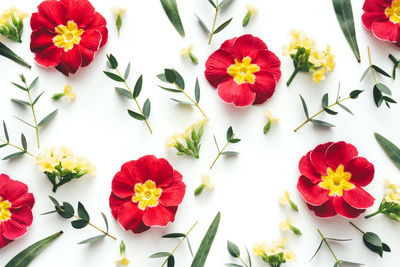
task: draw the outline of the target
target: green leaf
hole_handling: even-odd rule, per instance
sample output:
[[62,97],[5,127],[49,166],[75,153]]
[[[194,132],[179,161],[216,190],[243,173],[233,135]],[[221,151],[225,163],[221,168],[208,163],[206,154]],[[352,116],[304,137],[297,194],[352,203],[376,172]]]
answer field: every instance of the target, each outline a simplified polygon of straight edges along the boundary
[[365,79],[365,78],[371,69],[371,67],[368,67],[363,73],[360,79],[360,82]]
[[24,91],[26,91],[28,90],[24,87],[16,83],[12,82],[13,85],[20,89]]
[[214,0],[208,0],[209,3],[215,8],[216,8],[216,6],[214,2],[212,1]]
[[136,98],[138,97],[141,91],[143,82],[143,75],[141,75],[138,79],[135,85],[133,93],[133,97]]
[[125,80],[127,80],[129,76],[131,65],[131,63],[129,62],[125,70],[124,77]]
[[3,128],[5,137],[7,142],[9,142],[9,136],[7,128],[5,121],[3,121]]
[[111,54],[109,55],[107,55],[107,60],[108,58],[109,65],[111,69],[116,69],[118,66],[118,62],[115,57]]
[[158,86],[162,89],[170,92],[177,93],[183,93],[181,91],[177,89],[167,88],[168,87]]
[[338,103],[338,106],[342,108],[344,110],[352,115],[354,115],[351,110],[342,104],[340,103]]
[[19,152],[13,153],[3,158],[2,160],[10,160],[15,159],[25,154],[25,151],[23,151]]
[[155,253],[149,256],[149,258],[160,258],[169,257],[170,255],[170,253],[168,252],[158,252],[156,253]]
[[168,82],[166,78],[164,73],[156,75],[157,78],[163,82]]
[[53,100],[58,100],[65,96],[65,94],[63,93],[58,93],[54,94],[51,98]]
[[15,118],[29,126],[35,129],[37,128],[33,125],[18,117],[14,116]]
[[322,98],[322,103],[321,103],[323,108],[325,109],[328,105],[329,97],[327,92]]
[[89,222],[90,221],[84,220],[74,220],[76,221],[72,221],[71,224],[73,228],[77,229],[81,229],[87,226]]
[[227,248],[229,253],[232,257],[237,258],[240,256],[240,250],[237,245],[232,242],[228,240],[227,243]]
[[32,104],[33,106],[38,102],[40,98],[44,93],[43,91],[42,93],[38,95],[35,99]]
[[328,108],[325,108],[324,111],[329,114],[332,115],[336,115],[339,113]]
[[176,79],[176,72],[174,70],[170,69],[165,69],[164,72],[165,79],[166,79],[168,83],[174,83]]
[[1,143],[0,148],[2,148],[8,145],[9,144],[3,143],[5,144],[2,144]]
[[309,114],[308,109],[306,103],[301,95],[298,96],[300,96],[303,107],[303,109],[307,119],[309,119]]
[[49,199],[52,201],[56,208],[61,208],[61,207],[59,203],[54,197],[50,196],[49,195]]
[[31,66],[25,61],[11,50],[6,46],[2,43],[0,41],[0,55],[10,59],[15,62],[21,65],[26,67],[31,68]]
[[125,81],[124,78],[121,77],[113,73],[107,71],[103,71],[108,77],[115,81],[119,82],[123,82]]
[[210,226],[202,241],[196,254],[191,265],[191,267],[204,267],[207,258],[213,242],[217,232],[219,226],[221,214],[219,211]]
[[351,99],[355,99],[359,97],[358,96],[364,91],[362,90],[354,90],[349,94],[351,95],[349,95]]
[[186,239],[188,246],[190,252],[192,257],[194,257],[194,256],[191,244],[189,238],[187,237]]
[[388,156],[398,169],[400,169],[400,150],[397,146],[387,139],[378,133],[374,133],[374,135],[377,141]]
[[383,250],[382,243],[379,237],[379,236],[374,233],[370,232],[367,232],[363,234],[363,241],[366,246],[372,251],[375,252],[381,257],[383,256]]
[[270,120],[266,123],[266,124],[263,129],[263,133],[265,134],[269,132],[272,124]]
[[355,266],[353,265],[360,266],[365,264],[353,262],[343,260],[339,260],[338,262],[334,264],[334,267],[338,267],[342,266],[339,264],[349,265],[351,265]]
[[195,99],[196,103],[199,103],[200,99],[200,88],[198,78],[196,78],[195,91]]
[[56,109],[56,110],[52,112],[39,122],[38,127],[41,127],[45,125],[46,124],[55,117],[58,111],[58,109]]
[[94,237],[86,239],[78,243],[79,244],[89,244],[103,239],[107,236],[103,234],[103,235],[94,236]]
[[356,33],[354,24],[354,20],[351,3],[351,0],[332,0],[337,19],[344,35],[354,54],[358,62],[360,62],[360,54],[357,42]]
[[26,153],[27,150],[27,143],[26,138],[23,133],[22,135],[21,133],[21,143],[23,148]]
[[59,232],[54,234],[35,243],[25,249],[19,253],[4,266],[6,267],[25,267],[29,265],[39,254],[63,233],[62,231]]
[[398,103],[396,101],[391,98],[387,96],[383,96],[383,100],[390,103]]
[[227,131],[227,132],[226,136],[228,141],[233,137],[233,131],[232,126],[230,126]]
[[335,127],[335,125],[329,123],[324,121],[312,119],[312,120],[310,121],[316,125],[324,127]]
[[147,99],[144,104],[143,107],[143,114],[146,118],[147,119],[148,119],[150,115],[151,105],[150,101],[151,100]]
[[22,100],[12,98],[11,101],[19,105],[24,106],[30,106],[30,103],[27,102]]
[[224,151],[222,154],[222,155],[227,156],[236,156],[240,154],[239,152],[231,151]]
[[117,87],[115,87],[116,90],[119,95],[120,93],[120,95],[125,97],[129,99],[133,99],[133,97],[131,93],[127,90],[123,88]]
[[64,201],[62,207],[59,208],[59,214],[64,218],[72,218],[74,214],[74,210],[73,206],[69,203]]
[[28,89],[29,91],[36,87],[37,83],[38,83],[39,77],[36,77],[29,86]]
[[179,99],[169,98],[172,100],[180,104],[190,106],[195,106],[193,105],[195,104],[191,103],[185,101],[177,100]]
[[223,23],[219,26],[217,28],[214,32],[214,34],[221,32],[223,29],[229,25],[233,18],[231,18],[229,19]]
[[233,138],[228,141],[230,143],[237,143],[241,141],[242,140],[237,138]]
[[167,267],[174,267],[175,265],[175,259],[173,255],[170,255],[167,262]]
[[225,264],[225,266],[232,267],[243,267],[243,265],[241,265],[233,263],[227,263],[229,264]]
[[102,211],[101,214],[105,223],[106,228],[106,232],[108,233],[109,227],[108,220],[106,216]]
[[184,90],[185,88],[185,83],[183,78],[180,74],[180,73],[173,69],[173,72],[174,70],[176,76],[175,81],[175,82],[179,87],[180,89]]
[[223,8],[229,5],[233,0],[224,0],[219,4],[219,8]]
[[321,248],[323,243],[323,241],[322,239],[317,249],[310,260],[311,262],[317,254]]
[[373,95],[374,101],[377,107],[380,107],[383,101],[382,93],[381,92],[377,87],[376,84],[373,88]]
[[78,202],[78,214],[81,219],[85,220],[90,221],[90,217],[87,211],[84,206],[81,202]]
[[182,24],[177,5],[176,0],[160,0],[160,1],[167,16],[172,24],[180,35],[184,38],[185,34],[184,28]]
[[391,251],[390,247],[386,244],[382,242],[382,245],[383,251],[390,252],[391,252]]
[[208,34],[210,34],[210,31],[204,22],[196,15],[197,20],[199,24],[205,33],[206,32]]
[[375,85],[377,88],[378,89],[383,93],[389,95],[391,95],[391,90],[385,85],[381,83],[379,83]]
[[137,120],[144,120],[147,118],[142,115],[133,111],[128,109],[128,114],[132,117]]
[[217,149],[220,154],[220,151],[217,141],[215,137],[215,135],[213,135],[213,138],[217,148]]
[[247,255],[249,266],[250,267],[252,267],[252,263],[251,258],[249,251],[247,247],[245,247],[246,249]]
[[171,233],[169,234],[163,235],[162,238],[179,238],[186,237],[186,235],[182,233]]
[[373,66],[371,67],[379,73],[387,77],[391,78],[391,76],[385,71],[379,67],[375,65],[371,65]]

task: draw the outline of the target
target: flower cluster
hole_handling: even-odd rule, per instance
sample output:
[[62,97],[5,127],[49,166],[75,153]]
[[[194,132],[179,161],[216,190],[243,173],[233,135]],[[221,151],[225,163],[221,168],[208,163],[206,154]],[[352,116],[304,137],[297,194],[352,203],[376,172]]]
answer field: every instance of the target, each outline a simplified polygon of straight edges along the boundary
[[29,15],[16,9],[15,7],[11,7],[8,9],[4,10],[2,14],[0,16],[0,34],[14,41],[21,42],[22,42],[21,38],[23,31],[24,24],[23,23],[23,19],[28,17]]
[[271,246],[268,246],[264,243],[258,243],[253,246],[253,252],[255,256],[261,257],[263,261],[267,263],[272,267],[278,267],[282,264],[287,262],[291,262],[295,261],[295,254],[293,251],[285,249],[287,242],[287,238],[283,237],[282,239],[273,241]]
[[331,54],[330,50],[330,46],[328,45],[325,51],[321,51],[316,48],[315,41],[309,38],[302,32],[298,30],[293,30],[289,33],[292,37],[292,40],[290,44],[283,47],[283,55],[285,56],[289,55],[293,60],[295,70],[287,82],[288,87],[295,76],[299,71],[308,72],[313,73],[313,79],[314,83],[318,83],[322,80],[325,80],[325,74],[334,70],[335,66],[335,56]]
[[95,175],[95,166],[90,163],[85,157],[80,157],[73,154],[73,152],[65,147],[61,146],[60,148],[53,147],[45,150],[37,155],[34,159],[34,163],[38,166],[39,171],[40,171],[47,175],[50,181],[53,185],[53,192],[56,192],[57,188],[62,185],[74,179],[78,179],[86,174]]
[[392,219],[400,222],[400,186],[391,183],[387,180],[385,180],[387,187],[386,191],[382,201],[377,211],[371,214],[366,216],[366,218],[369,218],[376,215],[380,213],[385,214],[391,218]]
[[[176,148],[178,155],[187,155],[193,157],[197,159],[199,158],[200,146],[201,146],[200,142],[204,131],[204,126],[209,120],[207,117],[206,119],[200,120],[190,126],[186,129],[184,134],[176,133],[171,136],[167,138],[166,147],[172,147]],[[187,145],[182,144],[183,140]]]

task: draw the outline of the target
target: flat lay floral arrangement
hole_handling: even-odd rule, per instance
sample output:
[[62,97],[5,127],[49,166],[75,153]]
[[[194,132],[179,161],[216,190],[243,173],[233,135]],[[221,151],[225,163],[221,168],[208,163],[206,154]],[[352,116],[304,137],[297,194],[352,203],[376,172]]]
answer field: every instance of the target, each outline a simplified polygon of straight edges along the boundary
[[396,76],[400,62],[400,1],[396,0],[267,1],[221,0],[184,1],[168,0],[138,2],[132,1],[68,0],[22,1],[1,4],[0,29],[1,99],[0,162],[0,265],[8,267],[39,266],[245,266],[397,266],[395,256],[400,244],[396,235],[400,217],[400,182],[397,177],[400,166],[400,141],[397,134],[398,97]]

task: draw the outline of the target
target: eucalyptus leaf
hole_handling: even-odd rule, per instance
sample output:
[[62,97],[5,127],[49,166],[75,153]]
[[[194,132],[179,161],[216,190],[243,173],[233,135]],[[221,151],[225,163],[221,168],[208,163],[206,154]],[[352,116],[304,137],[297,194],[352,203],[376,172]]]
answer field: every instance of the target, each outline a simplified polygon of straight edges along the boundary
[[374,135],[377,141],[388,156],[398,169],[400,169],[400,149],[393,143],[378,133],[374,133]]
[[108,220],[106,216],[102,211],[101,214],[105,223],[106,228],[106,232],[108,233],[109,227]]
[[167,267],[174,267],[175,265],[175,259],[173,255],[170,255],[167,262]]
[[124,78],[123,78],[118,75],[107,71],[103,71],[106,75],[107,76],[113,80],[117,82],[123,82],[125,81]]
[[322,102],[321,103],[323,108],[326,108],[328,105],[329,97],[327,92],[322,98]]
[[383,256],[383,250],[382,243],[379,237],[379,236],[374,233],[370,232],[367,232],[363,234],[363,241],[366,246],[372,251],[375,252],[381,257]]
[[176,80],[176,72],[174,70],[170,69],[165,69],[164,72],[165,79],[166,79],[168,83],[174,83]]
[[36,87],[37,83],[38,83],[39,77],[36,77],[29,86],[28,89],[29,91]]
[[214,0],[208,0],[209,3],[215,8],[216,8],[216,6],[214,2],[212,1]]
[[3,128],[5,137],[7,142],[9,142],[9,136],[7,128],[5,121],[3,121]]
[[12,82],[11,84],[12,84],[18,88],[24,91],[28,91],[26,90],[28,89],[16,83]]
[[131,65],[131,63],[129,62],[125,70],[124,75],[124,79],[127,80],[129,76]]
[[171,233],[169,234],[163,235],[162,238],[180,238],[185,237],[187,236],[183,233]]
[[247,255],[249,266],[250,267],[252,267],[252,263],[250,253],[247,247],[246,248]]
[[86,239],[78,243],[79,244],[89,244],[103,239],[107,236],[103,234],[103,235],[94,236],[94,237]]
[[184,37],[185,35],[184,27],[183,27],[176,1],[177,0],[160,0],[160,1],[167,16],[174,27],[181,36]]
[[131,93],[127,90],[123,88],[117,87],[115,87],[116,90],[119,95],[120,93],[120,95],[125,97],[129,99],[133,99],[133,97]]
[[195,91],[195,100],[197,104],[199,103],[200,99],[200,88],[198,78],[196,78]]
[[141,91],[143,82],[143,75],[141,75],[138,79],[135,85],[133,93],[133,98],[137,98],[139,95]]
[[232,126],[230,126],[227,131],[226,137],[228,141],[233,137],[233,131]]
[[379,83],[375,85],[377,89],[378,89],[383,93],[389,95],[391,95],[392,94],[390,89],[385,85],[381,83]]
[[11,101],[19,105],[24,106],[30,106],[30,103],[22,100],[12,98]]
[[324,111],[329,114],[332,115],[336,115],[339,113],[328,108],[325,108]]
[[161,86],[158,86],[162,89],[170,92],[177,93],[181,93],[183,92],[177,89],[169,88]]
[[185,83],[183,78],[178,71],[177,71],[173,69],[173,72],[174,70],[176,76],[175,81],[175,82],[179,87],[180,89],[184,90],[185,88]]
[[229,19],[216,28],[216,31],[215,29],[214,34],[218,33],[222,31],[224,29],[229,25],[233,18],[231,18]]
[[26,151],[23,151],[19,152],[13,153],[3,158],[2,160],[10,160],[18,158],[26,153],[24,152]]
[[208,34],[210,34],[210,31],[204,22],[196,15],[197,20],[199,24],[205,33],[206,32]]
[[391,78],[390,74],[389,74],[385,71],[379,67],[375,65],[372,65],[372,68],[379,73],[387,77]]
[[191,103],[185,101],[177,100],[179,99],[169,98],[172,100],[180,104],[188,106],[195,106],[193,105],[195,104]]
[[110,68],[115,69],[118,67],[118,62],[115,57],[111,54],[107,55],[106,54],[110,67]]
[[342,104],[340,103],[338,103],[338,106],[342,108],[344,110],[352,115],[354,115],[351,110]]
[[85,220],[90,221],[90,217],[87,211],[84,206],[81,202],[78,202],[78,214],[81,219]]
[[36,127],[30,123],[29,123],[22,119],[18,117],[14,116],[16,119],[20,121],[33,128],[36,129]]
[[8,145],[7,143],[3,143],[5,144],[1,144],[0,147],[1,148],[2,148]]
[[147,99],[144,104],[143,107],[143,115],[147,118],[145,119],[149,118],[151,109],[151,104],[149,99]]
[[232,267],[243,267],[243,265],[232,263],[228,263],[226,264],[225,265],[225,266]]
[[26,153],[27,150],[27,143],[26,138],[24,134],[21,134],[21,143],[23,148]]
[[147,118],[143,116],[143,115],[128,109],[128,111],[127,109],[129,115],[135,119],[140,120],[144,120]]
[[156,77],[160,80],[164,82],[168,82],[166,78],[164,73],[161,74],[156,75]]
[[240,256],[240,250],[238,246],[232,242],[228,240],[227,243],[227,248],[229,253],[232,257],[237,258]]
[[219,8],[223,8],[227,6],[232,2],[234,1],[232,0],[224,0],[219,4]]
[[155,253],[149,256],[149,258],[160,258],[169,257],[170,255],[170,253],[168,252],[157,252],[159,253]]
[[84,220],[79,219],[81,220],[76,220],[71,222],[72,227],[76,229],[81,229],[87,226],[89,222],[90,221]]
[[335,125],[329,123],[324,121],[312,119],[312,120],[310,121],[316,125],[324,127],[335,127]]
[[58,109],[56,109],[56,110],[52,112],[43,119],[41,120],[37,126],[40,127],[44,126],[46,124],[55,117],[58,111]]
[[241,141],[242,140],[237,138],[233,138],[228,141],[230,143],[237,143]]
[[334,267],[339,267],[344,264],[345,265],[361,266],[365,264],[353,262],[343,260],[339,260],[338,262],[334,264]]
[[383,101],[382,93],[381,92],[377,87],[376,84],[373,88],[373,95],[374,101],[377,107],[380,107]]
[[298,96],[300,96],[303,107],[303,109],[307,119],[309,119],[309,114],[308,110],[307,105],[302,96],[300,95]]
[[38,102],[40,98],[44,93],[43,91],[42,93],[37,96],[33,102],[32,105],[33,106]]
[[[60,214],[62,217],[67,218],[72,218],[74,214],[74,210],[73,206],[69,203],[67,202],[63,202],[63,203],[62,207],[59,208],[61,209],[59,209],[62,214]],[[62,212],[61,210],[62,209]]]
[[322,239],[317,249],[311,258],[310,261],[312,261],[318,253],[322,246],[323,242],[323,241]]
[[350,94],[350,98],[353,99],[359,98],[357,97],[364,91],[362,90],[353,90]]
[[368,67],[363,73],[360,79],[360,82],[365,79],[365,78],[370,71],[371,69],[371,67]]

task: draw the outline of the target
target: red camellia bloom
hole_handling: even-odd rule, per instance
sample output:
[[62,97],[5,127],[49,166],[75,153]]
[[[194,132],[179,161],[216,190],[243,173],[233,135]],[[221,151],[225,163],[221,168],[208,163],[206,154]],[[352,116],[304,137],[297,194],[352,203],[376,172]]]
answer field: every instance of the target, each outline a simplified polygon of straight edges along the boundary
[[182,180],[182,175],[173,169],[171,165],[163,158],[159,159],[152,155],[148,155],[135,160],[123,164],[121,169],[114,177],[112,183],[112,192],[109,199],[111,210],[114,217],[126,230],[130,230],[135,233],[140,233],[145,231],[152,226],[166,226],[169,222],[173,222],[178,206],[182,201],[185,194],[186,187]]
[[106,21],[100,13],[96,12],[94,8],[88,0],[47,0],[38,5],[38,12],[33,13],[31,19],[31,26],[32,30],[30,47],[31,51],[35,53],[35,61],[39,64],[45,67],[56,67],[59,71],[68,76],[71,73],[76,73],[79,67],[84,67],[88,65],[92,62],[95,52],[107,43],[108,31],[106,27]]
[[263,103],[273,95],[277,83],[281,76],[280,65],[280,61],[274,53],[268,50],[267,45],[260,39],[249,34],[243,36],[225,41],[218,50],[211,54],[206,63],[205,75],[210,84],[217,89],[221,99],[228,103],[232,103],[237,106],[244,106]]
[[400,0],[366,0],[363,6],[364,13],[362,16],[362,20],[363,24],[367,30],[371,31],[376,37],[382,40],[386,40],[400,45],[400,4]]
[[24,235],[27,231],[27,227],[32,224],[33,216],[31,210],[35,202],[35,200],[32,194],[28,193],[28,189],[27,185],[21,182],[10,179],[7,175],[1,174],[0,177],[0,249],[12,241]]
[[358,157],[358,150],[352,145],[342,141],[334,143],[331,142],[319,145],[313,150],[309,152],[300,160],[299,167],[301,175],[298,181],[297,188],[300,193],[308,205],[309,209],[314,211],[315,214],[320,217],[331,217],[338,214],[348,218],[355,218],[365,211],[365,209],[372,206],[374,202],[374,198],[361,187],[367,186],[372,180],[374,176],[374,166],[363,157]]

